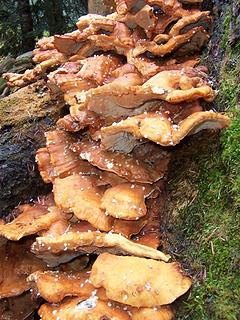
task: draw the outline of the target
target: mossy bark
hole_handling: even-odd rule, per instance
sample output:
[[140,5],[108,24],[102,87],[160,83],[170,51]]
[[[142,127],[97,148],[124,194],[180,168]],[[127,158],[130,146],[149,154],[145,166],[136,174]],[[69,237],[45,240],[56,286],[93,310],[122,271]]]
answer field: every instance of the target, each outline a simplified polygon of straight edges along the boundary
[[89,0],[88,3],[88,9],[89,13],[96,14],[106,15],[111,13],[114,11],[115,5],[114,0]]
[[0,100],[0,199],[0,216],[4,215],[9,210],[21,202],[26,201],[42,193],[47,192],[48,188],[42,181],[37,169],[35,162],[35,153],[37,149],[45,144],[44,132],[53,127],[57,118],[59,117],[63,103],[51,98],[43,80],[32,85],[21,89],[7,97]]
[[[229,100],[222,96],[227,94],[224,92],[224,82],[226,82],[226,68],[228,67],[234,71],[236,70],[236,64],[238,64],[238,57],[237,50],[240,54],[240,0],[215,0],[209,1],[205,0],[203,3],[203,9],[211,11],[213,18],[213,24],[211,38],[209,43],[202,56],[202,63],[208,66],[210,78],[215,89],[219,90],[217,97],[210,107],[218,111],[224,111],[229,108],[228,101]],[[233,102],[235,105],[239,98]]]

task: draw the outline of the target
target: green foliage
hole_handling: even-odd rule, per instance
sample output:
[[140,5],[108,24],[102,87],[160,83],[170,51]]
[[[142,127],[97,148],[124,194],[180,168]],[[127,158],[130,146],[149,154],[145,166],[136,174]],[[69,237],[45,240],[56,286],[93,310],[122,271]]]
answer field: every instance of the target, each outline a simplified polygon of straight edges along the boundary
[[19,16],[17,10],[17,1],[11,1],[13,0],[5,1],[1,0],[0,3],[0,55],[7,55],[10,53],[14,54],[21,51],[21,31],[19,21]]

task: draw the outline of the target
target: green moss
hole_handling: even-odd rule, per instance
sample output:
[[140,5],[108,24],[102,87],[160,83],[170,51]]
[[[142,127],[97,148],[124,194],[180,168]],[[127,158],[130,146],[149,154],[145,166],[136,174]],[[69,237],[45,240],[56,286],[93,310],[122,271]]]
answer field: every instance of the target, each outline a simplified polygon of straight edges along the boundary
[[222,67],[220,71],[221,82],[220,83],[219,94],[217,98],[217,103],[222,104],[225,110],[232,109],[236,106],[239,100],[240,94],[240,66],[239,62],[240,58],[240,41],[232,48],[229,43],[231,21],[233,24],[233,18],[230,10],[228,10],[225,15],[224,22],[224,31],[221,38],[221,47],[225,53],[225,58],[222,64]]
[[229,193],[234,200],[233,204],[236,208],[240,210],[240,145],[239,147],[240,139],[240,108],[236,108],[231,112],[232,122],[231,126],[222,136],[221,141],[223,146],[222,159],[225,166],[227,170],[227,179],[231,186]]
[[[197,196],[193,202],[179,210],[174,222],[178,234],[185,246],[180,258],[183,262],[192,267],[194,282],[193,288],[188,299],[183,302],[178,312],[178,320],[188,319],[195,320],[235,320],[240,319],[239,305],[240,301],[240,275],[239,270],[240,224],[240,108],[238,104],[240,95],[240,42],[234,48],[230,48],[228,42],[230,31],[231,14],[227,12],[225,17],[224,24],[225,31],[222,38],[221,46],[226,52],[221,71],[221,79],[217,102],[225,109],[232,120],[231,125],[228,129],[221,133],[220,138],[215,141],[215,145],[210,145],[207,153],[199,152],[192,155],[192,161],[198,166],[198,174],[194,175],[193,181],[188,181],[189,186],[195,184]],[[175,180],[170,188],[175,188],[179,181]],[[188,179],[192,180],[189,174]]]
[[239,79],[240,71],[240,66],[239,62],[240,56],[240,50],[235,53],[236,52],[231,52],[228,57],[228,61],[225,64],[223,69],[221,73],[221,79],[218,97],[217,98],[217,103],[222,104],[220,105],[224,106],[225,110],[232,109],[237,105],[239,99],[240,91],[240,83]]
[[51,98],[49,92],[46,92],[42,94],[38,94],[38,86],[44,85],[43,81],[39,81],[35,86],[28,86],[20,89],[16,92],[0,100],[0,130],[6,127],[15,126],[21,128],[24,124],[46,116],[48,114],[56,114],[58,113],[58,109],[56,107],[54,102],[50,102]]
[[229,8],[225,14],[224,21],[223,20],[224,31],[221,38],[221,46],[224,50],[228,50],[229,47],[228,44],[230,33],[230,27],[232,16],[231,11]]
[[[179,313],[178,319],[190,319],[199,320],[203,319],[220,320],[238,320],[238,303],[240,295],[240,280],[238,272],[238,267],[239,259],[237,251],[240,245],[239,227],[240,223],[239,209],[240,191],[239,177],[240,159],[237,155],[240,151],[236,151],[236,158],[230,155],[231,150],[235,153],[235,122],[222,136],[222,151],[217,145],[215,149],[215,156],[207,159],[206,156],[198,158],[199,163],[201,170],[198,180],[198,196],[192,204],[181,211],[176,222],[178,230],[182,235],[183,239],[187,242],[186,249],[182,257],[183,261],[187,262],[193,267],[194,281],[194,286],[189,299],[185,302]],[[240,122],[240,111],[237,118]],[[238,173],[238,179],[235,178]]]

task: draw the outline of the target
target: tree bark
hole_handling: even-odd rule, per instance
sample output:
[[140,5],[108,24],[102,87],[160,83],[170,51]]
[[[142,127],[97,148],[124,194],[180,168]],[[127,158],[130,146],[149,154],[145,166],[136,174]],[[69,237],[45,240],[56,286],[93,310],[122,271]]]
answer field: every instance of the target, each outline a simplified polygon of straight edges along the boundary
[[19,0],[18,3],[19,14],[20,20],[21,29],[22,37],[22,52],[26,52],[31,50],[34,48],[35,44],[33,26],[33,22],[30,5],[28,0]]
[[63,13],[63,5],[62,0],[44,0],[43,3],[44,16],[45,16],[48,26],[50,34],[51,35],[64,33],[66,30],[66,24]]
[[[203,64],[207,66],[209,71],[209,75],[212,82],[213,87],[218,90],[225,76],[224,71],[226,65],[231,59],[232,54],[236,51],[235,46],[239,43],[240,37],[240,5],[238,0],[211,0],[213,1],[204,0],[203,5],[203,10],[210,10],[213,18],[212,33],[206,49],[203,54]],[[228,106],[218,102],[218,96],[211,104],[211,108],[217,111],[224,111]],[[230,19],[230,26],[227,26],[226,19]]]

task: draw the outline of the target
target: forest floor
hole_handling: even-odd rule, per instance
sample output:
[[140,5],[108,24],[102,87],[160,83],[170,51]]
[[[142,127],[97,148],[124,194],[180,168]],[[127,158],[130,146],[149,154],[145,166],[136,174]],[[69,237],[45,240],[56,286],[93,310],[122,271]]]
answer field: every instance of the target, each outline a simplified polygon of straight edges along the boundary
[[[168,232],[168,239],[173,256],[180,260],[193,277],[194,284],[189,296],[182,301],[178,313],[178,320],[188,319],[195,320],[235,320],[240,319],[240,257],[239,253],[240,243],[240,114],[239,100],[240,96],[240,41],[231,49],[227,43],[228,35],[226,32],[222,39],[222,46],[226,51],[225,60],[221,69],[221,79],[219,93],[216,102],[231,118],[231,126],[226,130],[218,134],[209,135],[209,133],[205,132],[187,140],[186,144],[178,147],[176,151],[170,172],[174,172],[174,176],[170,177],[169,188],[169,207],[170,224]],[[227,15],[224,23],[229,24]]]

